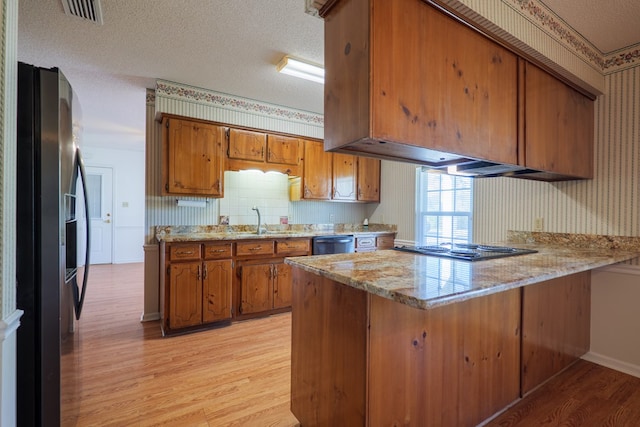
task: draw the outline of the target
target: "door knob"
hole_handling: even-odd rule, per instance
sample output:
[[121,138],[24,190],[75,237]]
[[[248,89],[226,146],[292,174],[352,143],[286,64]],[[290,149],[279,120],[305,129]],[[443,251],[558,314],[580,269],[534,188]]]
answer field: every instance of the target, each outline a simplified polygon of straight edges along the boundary
[[104,223],[111,223],[111,220],[110,219],[106,219],[105,221],[104,219]]

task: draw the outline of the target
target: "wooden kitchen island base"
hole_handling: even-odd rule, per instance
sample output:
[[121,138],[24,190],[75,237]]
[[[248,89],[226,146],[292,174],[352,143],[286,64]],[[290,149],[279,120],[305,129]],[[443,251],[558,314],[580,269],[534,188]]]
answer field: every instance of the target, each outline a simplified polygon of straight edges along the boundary
[[[354,288],[297,268],[293,268],[292,341],[292,411],[303,426],[474,426],[498,412],[520,397],[521,365],[521,320],[523,287],[466,300],[427,310],[422,310]],[[552,284],[588,294],[588,272],[542,283]],[[540,344],[555,346],[551,330]],[[573,298],[564,291],[558,289],[558,298]],[[586,286],[575,286],[574,281],[586,282]],[[588,350],[588,341],[577,346]],[[571,364],[579,355],[566,362]]]
[[454,426],[473,426],[519,398],[520,348],[520,288],[430,310],[419,310],[294,268],[292,327],[292,411],[303,426],[336,425],[361,426],[395,425]]

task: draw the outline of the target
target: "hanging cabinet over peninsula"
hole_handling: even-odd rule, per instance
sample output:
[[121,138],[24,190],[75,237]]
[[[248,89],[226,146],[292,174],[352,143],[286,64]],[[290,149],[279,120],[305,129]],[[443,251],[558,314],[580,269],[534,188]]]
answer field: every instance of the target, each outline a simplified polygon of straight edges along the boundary
[[514,166],[527,172],[516,177],[551,181],[593,177],[594,106],[591,99],[478,31],[436,8],[433,1],[413,0],[334,0],[321,10],[325,23],[325,150],[352,154],[365,153],[376,157],[421,164],[446,170],[448,165],[470,163],[477,160]]

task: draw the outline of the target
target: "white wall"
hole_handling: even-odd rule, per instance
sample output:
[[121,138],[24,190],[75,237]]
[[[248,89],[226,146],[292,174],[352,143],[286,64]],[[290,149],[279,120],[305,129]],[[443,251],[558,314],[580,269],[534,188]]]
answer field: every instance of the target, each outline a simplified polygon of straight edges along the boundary
[[145,200],[144,188],[145,180],[145,160],[143,151],[101,148],[90,145],[92,141],[85,141],[82,150],[86,167],[108,167],[113,169],[113,232],[112,259],[114,264],[122,263],[143,262],[144,258],[143,244],[144,240]]
[[631,266],[615,266],[592,271],[591,322],[591,348],[585,359],[640,377],[640,335],[638,331],[638,303],[640,299],[640,270]]

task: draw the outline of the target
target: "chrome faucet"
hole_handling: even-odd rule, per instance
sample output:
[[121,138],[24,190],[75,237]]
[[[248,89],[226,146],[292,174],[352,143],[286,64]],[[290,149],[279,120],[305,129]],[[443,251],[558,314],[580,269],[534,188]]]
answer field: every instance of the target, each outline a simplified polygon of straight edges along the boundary
[[262,234],[261,221],[261,217],[259,209],[258,210],[257,206],[253,206],[252,209],[253,210],[257,212],[258,220],[257,231],[256,235],[260,235]]

